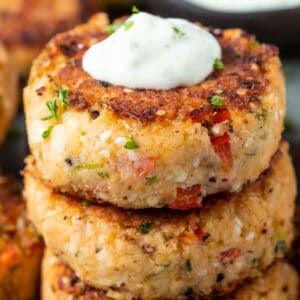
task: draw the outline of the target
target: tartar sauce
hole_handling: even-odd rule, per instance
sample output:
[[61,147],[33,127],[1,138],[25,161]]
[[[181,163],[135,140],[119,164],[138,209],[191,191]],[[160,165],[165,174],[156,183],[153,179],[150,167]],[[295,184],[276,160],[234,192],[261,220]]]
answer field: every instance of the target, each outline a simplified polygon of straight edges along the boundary
[[190,2],[210,10],[226,12],[233,12],[237,13],[248,12],[254,12],[261,11],[276,10],[294,8],[300,6],[300,0],[208,0],[185,0],[186,2]]
[[92,46],[85,54],[83,58],[83,69],[95,79],[108,82],[115,85],[119,85],[132,88],[166,90],[180,86],[189,86],[200,82],[206,78],[213,70],[214,61],[221,58],[221,48],[214,36],[190,22],[182,19],[166,19],[142,12],[133,15],[116,31],[103,41]]

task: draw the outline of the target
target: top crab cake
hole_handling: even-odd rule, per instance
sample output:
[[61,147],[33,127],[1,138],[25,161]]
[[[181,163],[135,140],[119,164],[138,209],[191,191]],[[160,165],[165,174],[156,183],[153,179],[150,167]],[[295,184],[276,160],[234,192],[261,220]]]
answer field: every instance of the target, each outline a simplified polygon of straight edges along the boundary
[[66,0],[62,1],[58,0],[0,0],[0,38],[9,49],[15,61],[17,68],[23,75],[27,73],[33,59],[37,56],[40,51],[53,35],[57,33],[71,28],[86,19],[88,11],[92,4],[91,0],[86,1],[80,0]]
[[92,45],[109,37],[108,20],[105,14],[97,14],[90,21],[52,39],[36,60],[31,71],[29,82],[24,92],[26,119],[30,147],[42,180],[56,190],[97,202],[107,202],[126,208],[168,207],[183,210],[201,206],[202,197],[223,191],[239,191],[244,184],[255,180],[269,165],[270,159],[278,147],[282,131],[285,112],[285,89],[277,47],[258,43],[253,36],[239,29],[207,29],[218,41],[222,50],[222,63],[204,81],[189,87],[179,87],[166,90],[132,89],[96,80],[83,70],[82,57]]

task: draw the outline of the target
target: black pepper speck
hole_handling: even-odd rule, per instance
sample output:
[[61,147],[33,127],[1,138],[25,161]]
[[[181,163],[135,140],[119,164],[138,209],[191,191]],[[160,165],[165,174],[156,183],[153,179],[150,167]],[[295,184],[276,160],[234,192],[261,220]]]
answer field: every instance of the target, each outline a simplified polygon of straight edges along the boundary
[[72,158],[66,158],[65,161],[66,164],[70,166],[74,165],[73,164],[72,160],[70,159]]
[[223,273],[219,273],[218,275],[217,273],[216,282],[218,283],[224,280],[225,276]]

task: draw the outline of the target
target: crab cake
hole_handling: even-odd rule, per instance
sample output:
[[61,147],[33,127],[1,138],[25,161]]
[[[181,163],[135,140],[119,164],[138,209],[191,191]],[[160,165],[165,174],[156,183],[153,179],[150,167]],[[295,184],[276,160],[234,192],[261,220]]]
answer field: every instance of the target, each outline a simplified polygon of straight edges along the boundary
[[12,62],[11,58],[9,54],[0,41],[0,143],[2,143],[5,137],[10,125],[10,123],[16,112],[18,104],[17,95],[17,78]]
[[256,279],[240,288],[234,293],[230,296],[225,298],[224,300],[229,300],[231,299],[238,300],[298,300],[299,290],[299,279],[296,269],[286,262],[282,261],[278,261],[268,270],[264,273],[262,277]]
[[20,184],[12,179],[0,176],[0,300],[32,300],[36,293],[38,285],[40,265],[42,254],[43,246],[36,232],[25,216],[25,205],[20,193]]
[[202,208],[184,212],[170,209],[127,210],[107,205],[93,205],[86,200],[81,201],[55,192],[42,183],[36,176],[36,171],[34,165],[28,165],[25,174],[25,196],[27,203],[29,216],[45,239],[47,247],[64,262],[74,270],[78,276],[91,285],[98,288],[110,288],[121,287],[136,298],[149,299],[154,297],[172,299],[179,295],[183,295],[190,287],[196,295],[208,295],[215,291],[220,294],[229,292],[246,278],[254,277],[271,265],[275,258],[283,256],[290,247],[293,236],[293,220],[296,186],[293,168],[287,152],[287,145],[284,143],[273,159],[270,169],[260,177],[258,181],[245,187],[242,192],[235,194],[220,194],[207,201]]
[[91,0],[38,0],[0,0],[0,40],[4,42],[9,48],[18,70],[24,76],[28,71],[32,61],[38,54],[47,41],[49,41],[51,37],[57,33],[68,29],[83,21],[86,18],[93,0]]
[[[98,14],[87,23],[65,33],[57,35],[45,48],[34,63],[28,84],[24,93],[29,144],[42,179],[56,190],[99,202],[107,202],[125,208],[143,208],[168,206],[175,209],[188,209],[201,206],[202,197],[222,191],[239,191],[245,183],[256,180],[263,171],[268,168],[270,160],[278,147],[285,113],[285,94],[283,77],[276,47],[257,43],[254,37],[239,29],[210,30],[220,44],[223,54],[222,59],[225,66],[222,70],[216,70],[204,81],[192,87],[184,87],[167,90],[135,90],[95,80],[84,71],[81,64],[83,55],[89,47],[109,37],[106,31],[108,23],[105,14]],[[212,104],[214,95],[222,98],[222,103]]]
[[[100,290],[89,286],[79,279],[73,271],[61,262],[47,250],[43,260],[42,277],[42,299],[47,300],[71,300],[75,299],[86,300],[102,300],[125,299],[133,299],[133,296],[122,290],[122,287],[117,287],[113,289],[106,290]],[[236,299],[235,300],[298,300],[298,275],[294,268],[284,261],[278,261],[259,278],[243,285],[232,294],[221,298],[224,300]],[[172,299],[193,299],[193,290],[187,290],[184,297],[176,297]],[[214,299],[212,296],[210,299]]]

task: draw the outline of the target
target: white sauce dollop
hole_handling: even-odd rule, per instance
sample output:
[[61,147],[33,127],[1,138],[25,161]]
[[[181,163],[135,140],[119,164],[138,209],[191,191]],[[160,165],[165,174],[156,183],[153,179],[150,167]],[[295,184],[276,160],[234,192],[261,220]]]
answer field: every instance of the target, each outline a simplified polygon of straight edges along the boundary
[[125,86],[131,88],[166,90],[180,86],[188,86],[196,84],[205,79],[213,70],[214,59],[221,57],[221,48],[214,36],[190,22],[182,19],[164,19],[144,12],[140,12],[131,16],[120,29],[110,35],[107,39],[92,46],[85,54],[83,58],[83,69],[95,79],[105,81],[117,85]]
[[294,8],[300,6],[300,0],[185,0],[186,2],[190,2],[210,10],[226,12],[236,12],[234,13],[250,12],[267,11],[274,10],[287,9]]

